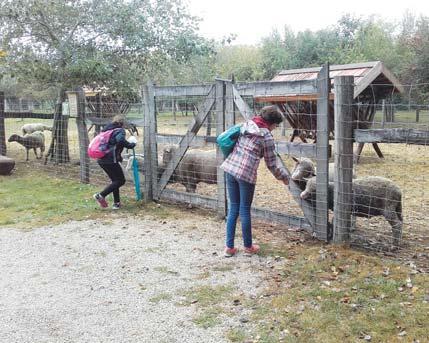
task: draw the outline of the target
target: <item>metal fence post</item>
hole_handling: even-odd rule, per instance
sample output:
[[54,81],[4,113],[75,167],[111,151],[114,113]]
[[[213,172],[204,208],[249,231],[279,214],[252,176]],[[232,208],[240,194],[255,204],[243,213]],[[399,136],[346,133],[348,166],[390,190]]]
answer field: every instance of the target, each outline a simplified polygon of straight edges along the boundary
[[335,95],[335,168],[334,207],[334,226],[333,239],[334,243],[343,243],[349,241],[350,237],[351,215],[352,203],[353,199],[352,188],[353,158],[353,146],[352,111],[354,84],[354,76],[339,76],[334,79]]

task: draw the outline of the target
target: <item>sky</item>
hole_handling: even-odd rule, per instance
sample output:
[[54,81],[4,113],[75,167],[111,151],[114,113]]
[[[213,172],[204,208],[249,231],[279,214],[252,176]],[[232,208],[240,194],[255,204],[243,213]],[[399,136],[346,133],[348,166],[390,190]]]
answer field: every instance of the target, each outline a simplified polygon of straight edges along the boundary
[[328,1],[300,0],[289,1],[285,0],[186,0],[191,14],[202,18],[200,25],[200,33],[205,37],[219,40],[232,33],[238,34],[234,44],[257,44],[261,38],[268,35],[275,27],[281,31],[286,24],[295,32],[302,31],[308,29],[313,31],[334,25],[342,15],[348,13],[366,18],[371,14],[375,14],[388,21],[400,20],[407,10],[414,14],[429,16],[429,0],[361,0],[357,1],[337,0]]

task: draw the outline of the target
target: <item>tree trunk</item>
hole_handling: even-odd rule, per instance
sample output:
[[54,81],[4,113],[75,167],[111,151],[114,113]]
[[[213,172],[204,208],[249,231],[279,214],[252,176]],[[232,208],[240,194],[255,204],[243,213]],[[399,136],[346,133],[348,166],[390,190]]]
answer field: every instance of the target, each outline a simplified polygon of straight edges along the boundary
[[68,124],[69,116],[62,113],[62,104],[65,99],[65,89],[61,88],[59,92],[58,98],[55,107],[54,119],[52,133],[52,138],[50,146],[45,158],[45,164],[47,163],[48,159],[55,164],[64,163],[70,162],[69,150],[68,141]]

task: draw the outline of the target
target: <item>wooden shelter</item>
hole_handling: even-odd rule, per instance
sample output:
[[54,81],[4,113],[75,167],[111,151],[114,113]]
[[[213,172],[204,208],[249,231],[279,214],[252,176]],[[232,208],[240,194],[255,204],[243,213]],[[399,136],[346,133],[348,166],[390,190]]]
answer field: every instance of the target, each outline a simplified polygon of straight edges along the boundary
[[[404,92],[403,88],[393,74],[379,61],[362,63],[341,65],[331,65],[329,74],[331,87],[329,106],[329,132],[332,137],[334,133],[334,104],[333,81],[335,76],[353,76],[355,81],[354,92],[353,129],[367,129],[372,126],[377,104],[383,99],[391,100],[393,94]],[[259,96],[254,99],[258,102],[278,103],[290,125],[294,130],[290,140],[292,141],[299,136],[304,143],[309,139],[317,140],[317,102],[318,94],[299,93],[272,96],[268,94]],[[289,81],[316,81],[320,67],[299,69],[285,70],[278,73],[270,82]],[[382,157],[381,152],[375,142],[373,145],[378,155]],[[363,148],[363,144],[358,149],[358,156]]]

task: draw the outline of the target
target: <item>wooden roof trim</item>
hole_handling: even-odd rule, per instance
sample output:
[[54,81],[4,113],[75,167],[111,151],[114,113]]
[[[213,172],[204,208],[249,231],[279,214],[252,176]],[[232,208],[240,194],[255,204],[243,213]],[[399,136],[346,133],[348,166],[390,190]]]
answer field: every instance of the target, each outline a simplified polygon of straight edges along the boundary
[[[372,68],[377,65],[381,61],[374,61],[370,62],[358,63],[353,64],[335,65],[330,65],[330,71],[341,70],[355,69],[366,68]],[[286,75],[302,73],[313,73],[318,72],[320,71],[322,67],[313,67],[309,68],[293,69],[280,71],[277,75]]]
[[401,94],[404,92],[404,88],[400,85],[398,80],[385,68],[382,62],[378,61],[370,71],[364,76],[356,84],[354,88],[354,98],[358,97],[367,87],[371,85],[374,80],[381,74],[383,74]]

